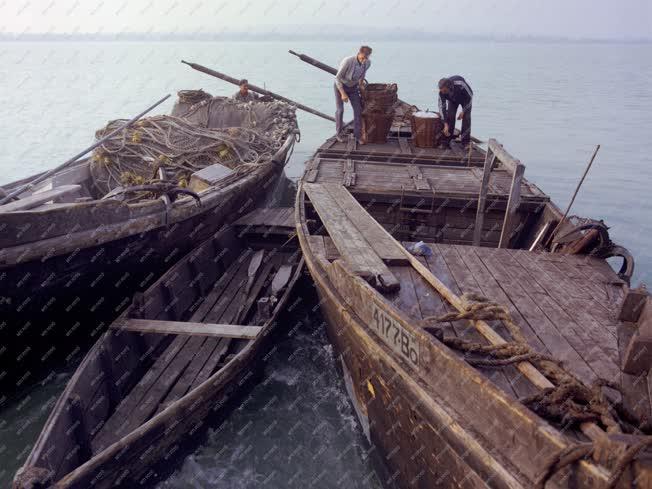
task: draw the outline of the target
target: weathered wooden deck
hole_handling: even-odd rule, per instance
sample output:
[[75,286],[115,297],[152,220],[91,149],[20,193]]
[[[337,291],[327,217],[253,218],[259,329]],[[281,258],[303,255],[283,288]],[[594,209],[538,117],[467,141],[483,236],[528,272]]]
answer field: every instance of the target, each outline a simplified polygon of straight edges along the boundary
[[[650,419],[652,409],[647,376],[633,376],[622,372],[618,366],[632,330],[617,317],[624,295],[624,283],[604,260],[584,256],[541,253],[509,249],[495,249],[436,243],[428,243],[434,254],[419,259],[456,294],[475,293],[507,306],[531,345],[538,351],[562,360],[567,368],[588,385],[600,378],[616,382],[622,386],[625,405],[641,419]],[[410,266],[389,266],[400,282],[400,291],[386,296],[411,318],[418,320],[451,312],[452,308]],[[496,369],[480,369],[507,393],[517,398],[533,394],[536,390],[513,366]],[[445,335],[486,343],[476,330],[464,321],[443,324]],[[500,323],[492,323],[493,327],[504,337],[510,337]]]
[[390,135],[386,143],[370,143],[363,145],[356,145],[352,138],[344,142],[337,141],[334,137],[329,139],[319,147],[318,152],[327,155],[348,155],[354,158],[362,157],[387,161],[423,161],[436,164],[482,166],[486,154],[478,148],[474,146],[470,152],[454,141],[450,149],[436,148],[420,148],[415,146],[409,137]]
[[[196,336],[192,334],[178,334],[158,357],[147,373],[120,403],[111,416],[91,440],[92,450],[95,454],[128,434],[152,417],[205,381],[228,360],[228,356],[238,339],[230,337],[209,336],[203,333]],[[279,268],[288,255],[280,252],[266,260],[248,289],[248,268],[253,256],[252,250],[245,250],[219,279],[203,301],[195,306],[193,315],[189,318],[190,322],[228,325],[245,323],[245,319],[255,306],[255,301],[264,286],[268,285],[273,271]],[[162,313],[157,319],[166,319],[166,313]]]
[[[427,161],[415,161],[409,164],[403,163],[366,162],[364,157],[351,157],[344,158],[317,158],[311,162],[306,181],[317,183],[329,183],[343,185],[356,195],[360,193],[373,194],[401,195],[401,193],[425,195],[429,197],[477,200],[482,183],[483,175],[482,169],[473,167],[437,165]],[[490,176],[488,191],[488,198],[498,198],[506,201],[509,195],[512,175],[504,169],[495,169]],[[520,189],[523,204],[547,202],[550,198],[528,180],[522,180]]]

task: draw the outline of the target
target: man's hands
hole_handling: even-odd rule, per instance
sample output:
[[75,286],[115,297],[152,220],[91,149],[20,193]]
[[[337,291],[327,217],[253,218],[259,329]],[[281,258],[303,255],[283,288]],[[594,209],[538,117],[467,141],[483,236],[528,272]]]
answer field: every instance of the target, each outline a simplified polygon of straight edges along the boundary
[[445,122],[443,132],[446,137],[450,137],[450,131],[449,124]]
[[457,117],[457,120],[462,120],[464,116],[464,112],[462,110]]
[[340,91],[342,101],[345,103],[347,103],[349,102],[349,98],[345,91],[341,90],[343,91]]

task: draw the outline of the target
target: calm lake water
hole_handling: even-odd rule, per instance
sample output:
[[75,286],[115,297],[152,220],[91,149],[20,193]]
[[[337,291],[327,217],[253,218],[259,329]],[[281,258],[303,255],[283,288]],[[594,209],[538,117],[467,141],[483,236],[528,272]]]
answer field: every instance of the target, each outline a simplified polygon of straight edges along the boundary
[[[652,249],[648,243],[652,229],[652,140],[650,136],[652,117],[652,44],[458,43],[371,43],[375,50],[369,81],[398,82],[400,97],[423,108],[436,109],[435,83],[443,74],[464,74],[475,91],[473,133],[483,139],[494,137],[527,165],[526,176],[551,196],[560,207],[565,207],[596,144],[603,146],[575,204],[573,213],[603,219],[611,228],[612,239],[628,248],[637,259],[635,282],[652,280]],[[111,119],[131,117],[163,95],[183,89],[201,88],[215,95],[231,94],[237,88],[181,65],[181,59],[200,63],[282,94],[327,113],[333,112],[332,77],[286,53],[288,49],[306,53],[334,66],[345,55],[352,54],[357,46],[333,42],[309,43],[259,42],[193,43],[136,42],[94,43],[59,42],[55,43],[0,43],[0,104],[3,120],[0,135],[0,184],[55,166],[92,142],[94,131]],[[364,437],[357,426],[317,315],[311,315],[294,334],[282,342],[267,366],[263,382],[252,391],[250,400],[218,430],[210,432],[205,443],[179,465],[179,469],[161,487],[229,488],[234,487],[331,487],[340,480],[342,487],[378,487],[381,477],[374,472]],[[53,401],[74,369],[73,363],[26,392],[8,393],[0,408],[0,485],[6,485],[29,451]],[[299,112],[302,138],[285,173],[296,180],[313,150],[334,131],[330,122]],[[298,419],[305,423],[288,434]],[[258,434],[276,422],[264,437]],[[171,110],[171,101],[158,112]]]

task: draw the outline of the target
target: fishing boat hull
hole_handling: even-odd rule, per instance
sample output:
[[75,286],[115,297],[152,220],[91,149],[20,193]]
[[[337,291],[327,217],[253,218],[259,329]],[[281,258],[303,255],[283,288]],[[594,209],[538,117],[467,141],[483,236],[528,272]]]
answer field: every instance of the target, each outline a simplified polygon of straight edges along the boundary
[[[402,487],[443,487],[531,488],[548,477],[545,487],[574,488],[606,487],[618,452],[641,438],[651,403],[645,387],[639,389],[641,377],[632,377],[619,370],[618,357],[626,347],[626,339],[615,340],[624,325],[616,318],[627,291],[626,283],[600,258],[526,250],[537,246],[558,221],[560,212],[540,191],[523,180],[523,193],[531,191],[532,209],[522,202],[510,245],[495,248],[507,234],[479,233],[482,246],[471,246],[480,182],[472,167],[456,168],[433,150],[419,161],[386,161],[377,170],[371,157],[393,149],[390,145],[345,146],[328,140],[310,161],[299,186],[295,209],[297,233],[307,266],[316,284],[329,338],[342,362],[344,376],[362,427],[387,463],[391,481]],[[543,375],[520,364],[497,368],[471,366],[464,353],[447,346],[450,337],[486,345],[499,340],[495,331],[475,329],[473,320],[436,320],[444,314],[458,313],[452,302],[455,295],[447,286],[461,294],[483,295],[510,308],[537,348],[568,361],[573,375],[590,385],[602,372],[610,379],[622,379],[624,404],[640,413],[631,434],[613,438],[596,425],[566,428],[539,415],[520,400],[552,385]],[[650,487],[652,470],[646,453],[624,472],[615,487]],[[589,441],[609,447],[595,450],[595,456],[557,470],[553,461],[566,450]],[[511,185],[493,188],[498,202],[520,183],[513,176]],[[501,208],[494,204],[489,208],[509,221],[510,203]],[[461,233],[452,233],[460,222],[466,229]],[[406,202],[408,193],[415,194],[415,203]],[[422,200],[432,200],[424,212]]]
[[[570,443],[562,434],[522,406],[517,400],[507,396],[491,382],[445,348],[437,345],[406,317],[397,316],[390,303],[384,303],[366,282],[350,272],[343,263],[327,263],[313,253],[305,235],[298,231],[305,261],[315,283],[320,300],[320,309],[326,317],[326,332],[342,365],[344,378],[361,425],[371,442],[379,451],[390,475],[388,482],[403,488],[527,488],[534,487],[554,457]],[[604,487],[609,473],[597,465],[582,462],[570,471],[561,471],[548,481],[546,488],[587,488]],[[378,316],[399,330],[399,337],[408,336],[412,347],[419,352],[418,365],[410,364],[406,357],[388,346],[393,341],[379,335],[374,318]],[[642,468],[638,476],[631,474],[618,487],[634,487],[631,481],[636,478],[641,487],[650,487],[649,468]]]
[[[226,415],[260,371],[267,351],[282,326],[279,318],[301,273],[303,263],[297,251],[283,247],[264,250],[256,268],[246,267],[257,256],[231,226],[227,226],[182,258],[128,307],[87,354],[56,404],[28,459],[15,477],[14,488],[44,487],[89,488],[148,486],[160,478],[161,467],[167,472],[192,441]],[[256,300],[271,290],[278,295],[269,309],[256,309]],[[248,321],[243,325],[213,324],[217,320],[224,323]],[[128,321],[135,321],[137,329],[126,329]],[[284,275],[279,285],[275,285],[278,275]]]
[[[35,380],[41,374],[33,367],[46,368],[54,362],[65,361],[85,350],[85,345],[95,340],[103,329],[129,304],[132,294],[147,287],[197,242],[206,238],[227,223],[237,220],[265,201],[276,187],[294,143],[294,136],[290,136],[276,156],[273,163],[264,164],[218,189],[209,189],[200,196],[200,206],[192,199],[174,202],[167,211],[163,200],[156,201],[157,213],[148,208],[147,215],[138,215],[138,209],[131,209],[128,216],[113,224],[104,223],[101,212],[95,226],[75,232],[75,218],[72,214],[64,224],[72,230],[65,235],[0,250],[0,314],[3,319],[2,343],[8,347],[0,355],[3,390],[12,391]],[[122,215],[126,206],[110,205],[117,215]]]

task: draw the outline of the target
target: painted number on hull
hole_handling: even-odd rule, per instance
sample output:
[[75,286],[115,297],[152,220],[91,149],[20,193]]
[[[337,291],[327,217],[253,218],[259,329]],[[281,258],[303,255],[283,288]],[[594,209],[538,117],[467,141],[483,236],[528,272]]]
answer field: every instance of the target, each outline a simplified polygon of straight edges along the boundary
[[388,315],[375,304],[373,306],[373,317],[372,326],[376,331],[384,342],[393,350],[398,353],[413,366],[418,369],[419,363],[418,344],[416,338],[410,333],[398,322]]

